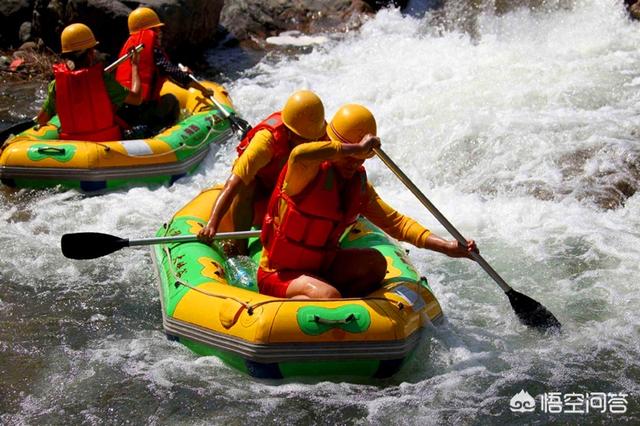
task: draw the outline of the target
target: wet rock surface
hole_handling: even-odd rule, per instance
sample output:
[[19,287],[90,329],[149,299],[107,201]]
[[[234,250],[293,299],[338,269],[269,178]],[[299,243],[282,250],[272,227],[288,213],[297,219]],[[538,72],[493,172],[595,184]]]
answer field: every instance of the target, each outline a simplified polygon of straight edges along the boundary
[[66,25],[75,22],[82,22],[90,26],[100,43],[100,50],[110,54],[116,54],[128,35],[127,24],[128,14],[140,5],[152,7],[165,23],[164,40],[169,51],[177,52],[181,50],[205,47],[212,44],[216,37],[216,31],[224,0],[160,0],[146,1],[82,0],[4,0],[0,5],[0,22],[3,26],[0,47],[7,49],[16,48],[25,41],[40,39],[54,51],[59,51],[59,34]]
[[346,31],[358,27],[368,15],[388,6],[404,8],[408,5],[408,0],[326,0],[322,1],[312,0],[272,0],[268,1],[254,0],[226,0],[221,17],[221,24],[231,37],[237,40],[262,39],[280,32],[294,30],[306,33]]

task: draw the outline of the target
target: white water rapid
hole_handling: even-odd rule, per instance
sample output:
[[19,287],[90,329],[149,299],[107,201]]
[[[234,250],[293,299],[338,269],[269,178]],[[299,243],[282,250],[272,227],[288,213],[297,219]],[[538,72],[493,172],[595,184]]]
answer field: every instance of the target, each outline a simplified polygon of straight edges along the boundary
[[[215,358],[199,358],[184,347],[165,340],[152,262],[147,249],[127,249],[94,261],[71,261],[60,255],[59,238],[64,233],[90,230],[134,238],[149,237],[198,191],[227,178],[235,152],[231,143],[211,154],[195,174],[169,187],[132,189],[89,198],[74,192],[0,191],[0,349],[7,359],[1,362],[5,413],[0,413],[0,424],[70,423],[249,424],[394,424],[411,425],[560,423],[565,425],[640,422],[640,290],[640,198],[635,191],[640,184],[640,24],[629,20],[619,0],[578,0],[569,5],[562,3],[514,10],[499,16],[481,12],[475,16],[474,31],[466,32],[436,14],[413,17],[384,9],[357,31],[313,37],[310,54],[267,55],[260,64],[226,84],[240,113],[252,124],[281,107],[289,94],[303,87],[319,93],[330,117],[342,103],[363,103],[375,113],[384,150],[465,236],[476,240],[483,255],[511,286],[544,304],[564,325],[560,335],[544,335],[520,325],[501,289],[476,264],[409,247],[412,260],[433,286],[447,319],[429,330],[415,357],[393,378],[380,382],[257,381],[228,368]],[[378,159],[366,162],[369,176],[387,202],[445,237],[446,231]],[[586,397],[601,392],[626,395],[626,413],[566,413],[544,413],[539,404],[541,394],[577,394]],[[512,412],[509,400],[523,390],[538,399],[535,412]]]

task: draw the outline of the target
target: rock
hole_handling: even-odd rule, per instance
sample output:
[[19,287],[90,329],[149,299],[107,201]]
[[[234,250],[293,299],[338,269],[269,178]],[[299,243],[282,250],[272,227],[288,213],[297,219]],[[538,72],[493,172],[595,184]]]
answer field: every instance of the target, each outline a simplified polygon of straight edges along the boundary
[[[112,55],[116,55],[128,36],[127,19],[130,12],[141,5],[150,7],[156,11],[165,25],[163,33],[163,41],[170,53],[189,50],[192,54],[194,48],[204,48],[214,41],[220,13],[225,0],[151,0],[145,1],[123,0],[20,0],[28,4],[26,17],[32,18],[30,36],[42,38],[47,46],[56,52],[60,50],[60,33],[65,26],[74,22],[86,23],[93,31],[100,44],[99,49]],[[1,44],[6,45],[5,40],[0,40]],[[19,0],[2,0],[12,2]]]
[[21,23],[31,20],[31,16],[34,0],[0,0],[0,28],[3,28],[0,32],[0,46],[13,47],[19,43],[19,30]]
[[405,8],[408,4],[408,0],[363,0],[376,11],[380,9],[385,7],[392,6],[401,8]]
[[220,21],[225,30],[239,40],[264,39],[285,31],[299,31],[307,33],[350,30],[361,25],[367,15],[387,6],[406,7],[408,0],[326,0],[322,1],[312,0],[226,0]]
[[17,52],[22,51],[35,51],[39,49],[39,46],[37,42],[33,41],[29,41],[24,43],[19,47]]
[[221,24],[235,37],[240,40],[246,40],[255,37],[262,39],[268,36],[276,35],[280,32],[290,30],[296,30],[306,33],[312,33],[319,29],[329,29],[344,30],[353,24],[353,14],[360,11],[352,6],[356,3],[366,4],[360,1],[344,0],[327,0],[323,1],[307,0],[226,0],[221,17]]
[[640,19],[640,1],[638,1],[629,6],[629,12],[632,18],[636,19]]
[[163,31],[163,42],[168,51],[178,57],[191,57],[193,48],[201,48],[212,45],[216,39],[217,31],[224,0],[156,0],[152,2],[147,1],[158,13],[165,24]]
[[19,30],[19,40],[23,43],[24,43],[28,41],[33,37],[31,35],[32,25],[30,21],[26,21],[21,24]]

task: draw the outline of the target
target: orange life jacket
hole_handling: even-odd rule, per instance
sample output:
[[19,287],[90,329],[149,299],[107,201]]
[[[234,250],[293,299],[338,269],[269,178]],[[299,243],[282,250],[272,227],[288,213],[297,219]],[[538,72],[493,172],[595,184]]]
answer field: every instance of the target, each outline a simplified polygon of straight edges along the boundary
[[[119,57],[126,55],[130,50],[141,43],[145,46],[140,54],[138,69],[141,85],[142,102],[159,99],[161,90],[166,78],[160,75],[156,66],[154,52],[157,35],[152,29],[145,29],[130,35],[120,52]],[[131,77],[131,61],[127,60],[117,67],[115,76],[117,81],[122,85],[130,89],[132,84]]]
[[264,219],[261,238],[269,259],[269,267],[278,270],[301,270],[311,272],[318,272],[329,266],[338,247],[339,240],[346,228],[355,222],[366,201],[367,180],[365,171],[362,167],[352,178],[346,181],[341,178],[330,162],[326,161],[321,166],[319,173],[301,193],[291,197],[282,191],[282,186],[287,169],[286,165],[281,172],[277,186],[270,199],[267,213]]
[[53,67],[55,79],[56,101],[56,109],[61,123],[59,133],[61,140],[100,141],[119,140],[121,136],[120,129],[115,121],[114,107],[104,84],[102,64],[95,64],[90,67],[71,71],[65,63],[57,63]]

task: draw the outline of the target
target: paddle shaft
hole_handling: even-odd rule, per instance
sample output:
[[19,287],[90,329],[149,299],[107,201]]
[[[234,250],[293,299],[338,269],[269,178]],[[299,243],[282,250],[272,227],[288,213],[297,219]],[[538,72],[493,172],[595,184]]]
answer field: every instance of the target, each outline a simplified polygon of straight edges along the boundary
[[[374,151],[385,164],[405,185],[432,214],[459,243],[466,247],[467,241],[462,235],[449,221],[428,199],[381,148],[374,148]],[[505,293],[511,291],[512,289],[478,252],[471,252],[472,257],[502,289]]]
[[[168,243],[178,243],[199,241],[197,235],[181,235],[183,236],[160,237],[128,240],[128,246],[138,246],[159,244]],[[251,231],[224,232],[220,232],[215,235],[215,239],[242,239],[256,237],[260,236],[260,230],[253,230]]]
[[[214,96],[208,96],[208,97],[216,106],[228,120],[231,116],[231,115],[224,107],[221,103],[216,100]],[[201,86],[203,86],[202,85],[198,79],[192,74],[188,74],[192,81],[193,81]]]
[[141,43],[137,45],[126,54],[116,60],[116,61],[109,65],[105,68],[104,69],[105,72],[109,72],[113,71],[116,67],[128,59],[133,55],[134,51],[139,52],[144,48],[144,44]]

